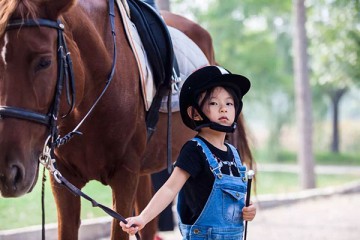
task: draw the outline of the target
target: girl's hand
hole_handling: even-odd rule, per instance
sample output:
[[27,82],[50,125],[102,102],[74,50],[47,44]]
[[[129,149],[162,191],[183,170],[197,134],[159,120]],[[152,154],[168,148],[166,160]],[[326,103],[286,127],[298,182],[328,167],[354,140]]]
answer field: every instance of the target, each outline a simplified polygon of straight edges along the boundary
[[256,208],[252,203],[252,201],[248,207],[244,207],[242,211],[243,213],[243,219],[246,221],[252,221],[254,218],[256,214]]
[[127,224],[120,222],[120,225],[123,231],[126,232],[131,235],[134,235],[145,226],[146,223],[144,221],[141,216],[134,216],[136,217],[131,217],[126,219],[127,223]]

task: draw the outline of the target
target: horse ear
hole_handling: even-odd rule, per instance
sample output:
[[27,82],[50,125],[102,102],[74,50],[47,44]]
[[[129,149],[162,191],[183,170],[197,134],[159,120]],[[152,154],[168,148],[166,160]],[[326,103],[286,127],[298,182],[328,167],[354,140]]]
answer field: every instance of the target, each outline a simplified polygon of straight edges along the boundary
[[45,5],[45,14],[46,14],[48,18],[56,20],[61,14],[67,11],[73,6],[77,3],[77,0],[47,0],[42,3]]

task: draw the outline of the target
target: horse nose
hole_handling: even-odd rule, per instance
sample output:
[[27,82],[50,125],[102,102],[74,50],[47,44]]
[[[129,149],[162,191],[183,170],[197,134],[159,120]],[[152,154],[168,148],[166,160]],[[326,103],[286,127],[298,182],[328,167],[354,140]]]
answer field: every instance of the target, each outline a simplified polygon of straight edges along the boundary
[[0,172],[0,181],[1,183],[5,182],[5,174]]
[[23,177],[23,172],[21,170],[21,166],[17,164],[13,164],[10,168],[9,171],[9,175],[8,179],[10,184],[12,184],[16,189],[16,185],[22,181]]
[[9,191],[16,191],[20,183],[22,182],[24,177],[24,173],[22,165],[17,163],[13,163],[6,169],[7,170],[3,173],[0,172],[0,181],[5,188]]

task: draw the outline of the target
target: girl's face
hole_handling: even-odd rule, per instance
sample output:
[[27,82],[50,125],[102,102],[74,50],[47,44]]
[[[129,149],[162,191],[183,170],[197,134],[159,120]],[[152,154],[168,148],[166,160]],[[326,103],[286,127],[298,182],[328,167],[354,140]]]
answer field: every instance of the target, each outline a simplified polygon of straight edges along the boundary
[[[211,93],[208,99],[206,99],[202,109],[203,113],[208,117],[210,121],[226,126],[231,126],[235,120],[235,116],[236,112],[235,107],[234,100],[231,94],[222,87],[215,87]],[[201,102],[204,97],[205,93],[199,98]]]

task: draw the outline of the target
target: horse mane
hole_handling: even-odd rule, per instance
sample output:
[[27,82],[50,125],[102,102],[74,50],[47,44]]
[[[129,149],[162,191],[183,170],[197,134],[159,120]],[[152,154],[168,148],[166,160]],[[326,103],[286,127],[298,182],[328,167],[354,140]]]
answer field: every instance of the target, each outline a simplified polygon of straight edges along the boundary
[[0,36],[2,36],[3,35],[8,22],[13,15],[15,14],[19,15],[23,19],[34,18],[37,14],[37,7],[40,1],[36,0],[0,0]]

